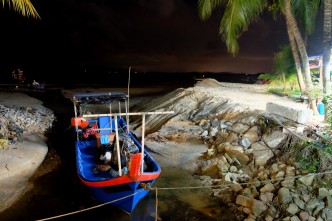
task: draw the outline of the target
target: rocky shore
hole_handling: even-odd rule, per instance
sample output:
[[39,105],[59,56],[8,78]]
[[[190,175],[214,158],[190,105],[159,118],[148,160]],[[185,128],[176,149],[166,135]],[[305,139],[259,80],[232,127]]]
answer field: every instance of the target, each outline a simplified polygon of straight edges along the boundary
[[[190,170],[202,181],[202,185],[211,187],[212,194],[233,209],[237,220],[293,220],[332,220],[332,190],[329,182],[331,157],[329,151],[321,152],[313,145],[324,143],[324,125],[312,122],[307,125],[299,124],[282,117],[273,115],[249,105],[245,102],[237,103],[226,97],[222,85],[212,80],[208,80],[195,87],[186,89],[180,89],[169,94],[155,102],[148,103],[144,105],[137,104],[139,107],[157,111],[167,111],[172,110],[176,113],[167,117],[150,116],[147,120],[146,130],[150,134],[146,137],[149,142],[164,143],[163,148],[151,149],[165,155],[168,143],[179,143],[179,149],[171,148],[172,155],[182,155],[180,165],[183,169],[190,160],[183,157],[183,146],[185,142],[189,146],[194,143],[200,143],[206,146],[206,150],[201,154],[191,148],[191,152],[197,154],[194,158],[195,166]],[[261,95],[259,91],[250,91],[244,99],[249,100]],[[233,98],[242,93],[243,90],[234,93]],[[315,151],[311,152],[305,146],[311,146]],[[307,155],[313,153],[318,154],[313,158]],[[313,159],[317,160],[312,162],[300,162]],[[294,105],[302,105],[289,100]],[[136,130],[140,130],[139,125]]]

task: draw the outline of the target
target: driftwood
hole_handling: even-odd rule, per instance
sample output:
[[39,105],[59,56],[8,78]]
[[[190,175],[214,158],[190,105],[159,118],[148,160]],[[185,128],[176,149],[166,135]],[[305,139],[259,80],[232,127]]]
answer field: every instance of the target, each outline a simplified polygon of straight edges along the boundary
[[[288,128],[284,125],[274,116],[272,116],[276,123],[281,126],[293,135],[300,139],[308,142],[312,142],[313,140],[295,133]],[[300,124],[307,127],[309,127],[311,133],[315,134],[318,137],[326,142],[330,143],[332,141],[324,137],[315,131],[314,129],[307,125],[304,124]]]
[[288,128],[284,125],[274,116],[272,116],[275,121],[279,125],[285,129],[293,135],[300,139],[305,141],[309,141],[309,142],[311,141],[306,138],[307,137],[301,136],[295,133]]

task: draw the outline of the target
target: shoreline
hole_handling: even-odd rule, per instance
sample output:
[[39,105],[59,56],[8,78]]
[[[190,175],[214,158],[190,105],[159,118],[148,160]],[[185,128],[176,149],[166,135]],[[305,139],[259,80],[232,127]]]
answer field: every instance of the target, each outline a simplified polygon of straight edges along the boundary
[[[180,94],[183,101],[177,98],[172,97],[174,93],[166,94],[171,97],[155,95],[158,98],[152,103],[145,107],[146,100],[143,99],[141,103],[136,103],[143,108],[163,108],[165,103],[173,105],[177,112],[184,111],[189,112],[196,109],[201,108],[205,110],[209,110],[209,106],[215,102],[225,102],[234,105],[240,112],[248,109],[264,111],[267,102],[274,101],[284,104],[305,106],[305,104],[295,102],[288,98],[262,93],[264,86],[233,83],[222,82],[221,84],[216,84],[220,82],[209,81],[200,86],[198,82],[196,86],[181,90]],[[151,131],[157,131],[149,134],[147,143],[159,142],[160,146],[152,150],[158,152],[172,151],[164,158],[159,158],[161,162],[170,164],[167,166],[174,166],[188,169],[188,173],[193,171],[197,159],[203,157],[203,150],[209,147],[205,144],[199,144],[200,147],[194,150],[190,150],[190,143],[202,139],[202,134],[204,131],[195,124],[185,115],[178,114],[175,119],[171,119],[161,126],[157,125],[157,129],[152,129],[155,125],[150,126]],[[26,105],[43,105],[40,100],[27,96],[19,96],[15,98],[20,93],[13,93],[13,97],[10,98],[5,96],[1,98],[2,103],[11,102],[16,102]],[[151,90],[151,88],[144,88],[141,92],[139,88],[133,89],[132,96],[142,97],[156,93],[164,91],[159,89]],[[73,91],[63,91],[63,96],[68,98]],[[203,140],[207,141],[213,137],[209,133]],[[82,91],[91,90],[90,88],[82,88],[74,91]],[[121,90],[126,93],[127,88],[116,88],[117,91]],[[190,99],[197,100],[203,100],[196,104]],[[108,92],[113,89],[107,88]],[[11,105],[16,105],[16,103],[12,103]],[[201,122],[203,127],[204,121]],[[161,140],[157,140],[161,137]]]

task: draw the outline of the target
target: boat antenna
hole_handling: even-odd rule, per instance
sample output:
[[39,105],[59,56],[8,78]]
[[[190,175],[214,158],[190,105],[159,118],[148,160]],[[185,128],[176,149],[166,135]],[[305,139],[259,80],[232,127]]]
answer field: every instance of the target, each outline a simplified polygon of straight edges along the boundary
[[128,95],[128,110],[129,108],[129,95],[130,81],[130,75],[131,67],[129,67],[128,80],[128,89],[127,87],[128,93],[127,91]]

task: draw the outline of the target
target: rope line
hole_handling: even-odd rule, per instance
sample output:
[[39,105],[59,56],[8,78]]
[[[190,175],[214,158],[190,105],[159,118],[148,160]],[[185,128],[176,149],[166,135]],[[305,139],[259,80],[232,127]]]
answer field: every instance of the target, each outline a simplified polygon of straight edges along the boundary
[[[42,221],[54,219],[62,217],[79,213],[94,209],[113,203],[137,194],[146,190],[147,189],[151,190],[155,190],[155,197],[156,203],[155,207],[156,215],[155,220],[157,221],[158,219],[158,190],[171,190],[192,189],[213,188],[217,188],[226,187],[222,189],[222,191],[228,189],[230,186],[236,184],[234,183],[225,184],[219,185],[197,186],[175,187],[153,187],[153,188],[148,184],[141,183],[141,184],[144,188],[140,191],[112,201],[101,204],[91,207],[76,211],[60,215],[42,219],[36,220],[38,221]],[[235,183],[241,185],[251,185],[259,183],[269,183],[287,180],[292,179],[297,179],[302,177],[311,176],[317,176],[321,175],[332,174],[332,170],[328,171],[316,173],[311,173],[304,175],[291,176],[282,178],[270,179],[260,181],[251,182]]]
[[101,204],[91,207],[68,213],[55,216],[42,219],[36,220],[37,221],[42,221],[54,219],[75,214],[83,212],[94,209],[107,205],[121,200],[127,198],[131,196],[133,196],[146,190],[144,189],[141,190],[141,191],[125,196],[121,198],[116,199],[112,201],[111,201]]
[[[326,172],[314,173],[310,173],[306,175],[303,175],[291,176],[283,178],[269,179],[261,181],[250,182],[238,183],[234,183],[218,185],[196,186],[178,187],[158,187],[159,190],[164,190],[191,189],[213,188],[220,187],[230,187],[231,185],[238,184],[242,186],[243,185],[251,185],[261,183],[268,183],[282,181],[292,179],[297,179],[302,177],[311,176],[316,176],[321,175],[332,174],[332,171],[324,171]],[[151,188],[152,190],[155,188]]]

